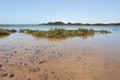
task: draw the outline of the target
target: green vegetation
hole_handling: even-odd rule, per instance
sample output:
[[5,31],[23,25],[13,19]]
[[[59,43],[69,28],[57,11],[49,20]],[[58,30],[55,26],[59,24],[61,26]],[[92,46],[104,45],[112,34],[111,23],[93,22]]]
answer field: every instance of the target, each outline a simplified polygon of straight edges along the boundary
[[20,29],[19,32],[22,33],[30,34],[37,37],[48,38],[56,38],[54,39],[59,38],[63,38],[74,37],[78,37],[87,38],[89,36],[94,36],[96,32],[97,33],[98,32],[99,33],[106,34],[110,33],[110,32],[106,30],[102,30],[98,31],[91,29],[81,29],[81,28],[77,30],[70,30],[60,29],[54,28],[56,29],[52,29],[48,31],[42,31],[36,30],[24,29]]
[[[24,29],[20,29],[19,32],[22,33],[33,35],[33,36],[38,37],[45,38],[56,39],[60,38],[58,39],[62,38],[63,40],[63,38],[74,37],[81,37],[86,39],[87,37],[91,36],[91,37],[95,35],[95,33],[107,34],[110,33],[110,32],[106,30],[102,30],[98,31],[91,29],[83,29],[79,28],[78,30],[70,30],[60,29],[54,28],[56,29],[52,29],[48,31],[42,31],[36,30]],[[0,29],[0,36],[5,35],[9,35],[10,33],[14,33],[17,31],[13,29],[9,30],[10,29]]]
[[100,33],[105,34],[112,33],[106,30],[101,30],[97,32],[99,32]]
[[9,35],[11,33],[15,33],[16,31],[17,30],[11,29],[12,30],[6,29],[0,29],[0,35]]

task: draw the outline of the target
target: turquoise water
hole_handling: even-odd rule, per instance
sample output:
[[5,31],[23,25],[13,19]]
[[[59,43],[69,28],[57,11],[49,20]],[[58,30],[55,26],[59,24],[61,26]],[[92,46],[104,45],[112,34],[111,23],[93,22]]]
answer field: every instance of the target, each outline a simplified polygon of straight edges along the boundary
[[24,29],[31,29],[35,30],[39,29],[40,30],[44,30],[44,31],[56,28],[63,28],[69,30],[74,30],[79,28],[83,28],[87,29],[85,28],[90,29],[101,30],[105,29],[103,30],[108,30],[114,32],[120,32],[120,26],[0,26],[0,28],[11,29],[17,29],[15,30]]
[[[0,28],[9,29],[16,29],[17,30],[22,29],[26,29],[41,30],[46,31],[51,29],[58,28],[63,28],[69,30],[74,30],[80,28],[90,29],[99,30],[106,30],[111,31],[111,33],[106,35],[97,34],[92,37],[86,38],[88,41],[89,39],[95,42],[99,42],[100,44],[104,44],[105,46],[105,44],[109,46],[110,44],[110,46],[114,45],[115,47],[119,47],[120,48],[119,44],[120,46],[120,26],[0,26]],[[11,35],[15,35],[17,39],[18,34],[19,35],[23,35],[27,36],[29,35],[22,34],[17,32],[17,33]],[[8,37],[13,38],[11,36]],[[0,38],[5,38],[3,37],[2,37]]]
[[[120,26],[0,26],[0,28],[9,29],[16,29],[17,30],[22,29],[26,29],[41,30],[46,31],[51,29],[58,28],[63,28],[69,30],[74,30],[80,28],[90,29],[99,30],[106,30],[111,31],[111,33],[106,35],[98,34],[97,34],[92,37],[89,37],[85,39],[89,41],[87,42],[90,42],[90,40],[96,42],[98,42],[100,44],[106,45],[110,47],[111,46],[117,47],[120,48]],[[9,38],[10,39],[14,38],[12,36],[13,34],[16,39],[19,35],[21,36],[22,34],[24,39],[26,37],[30,35],[26,35],[21,33],[16,32],[18,33],[12,34],[10,35]],[[0,37],[0,39],[5,38],[8,36],[2,37],[4,36]],[[81,37],[80,39],[82,39]],[[85,41],[84,39],[83,41]]]

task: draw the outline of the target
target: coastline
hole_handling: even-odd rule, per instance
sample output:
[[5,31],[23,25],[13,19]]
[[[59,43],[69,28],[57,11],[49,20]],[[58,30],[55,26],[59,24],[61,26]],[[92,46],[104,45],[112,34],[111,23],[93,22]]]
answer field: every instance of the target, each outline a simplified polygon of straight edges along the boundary
[[1,26],[120,26],[120,25],[37,25],[39,24],[31,25],[21,25],[17,24],[19,25],[0,25]]
[[56,22],[47,22],[49,23],[37,24],[0,24],[0,26],[120,26],[120,23],[105,23],[107,24],[103,23],[97,23],[93,24],[85,23],[86,24],[80,23],[70,23]]

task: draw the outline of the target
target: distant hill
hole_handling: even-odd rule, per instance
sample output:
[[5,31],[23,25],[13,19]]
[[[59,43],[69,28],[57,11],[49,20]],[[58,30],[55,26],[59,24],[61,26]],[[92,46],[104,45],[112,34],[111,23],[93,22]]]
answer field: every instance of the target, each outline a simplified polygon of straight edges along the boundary
[[72,22],[65,23],[60,21],[58,22],[50,22],[42,24],[44,25],[69,25],[82,26],[120,26],[120,23],[107,23],[109,24],[99,23],[92,24],[86,23],[87,24],[79,23],[70,23]]
[[72,23],[70,22],[66,23],[59,21],[55,21],[57,22],[51,22],[40,24],[0,24],[0,26],[38,26],[45,25],[49,25],[53,26],[51,25],[64,26],[62,25],[67,26],[120,26],[120,23],[106,23],[108,24],[100,23],[91,24],[87,23],[83,24],[84,23]]

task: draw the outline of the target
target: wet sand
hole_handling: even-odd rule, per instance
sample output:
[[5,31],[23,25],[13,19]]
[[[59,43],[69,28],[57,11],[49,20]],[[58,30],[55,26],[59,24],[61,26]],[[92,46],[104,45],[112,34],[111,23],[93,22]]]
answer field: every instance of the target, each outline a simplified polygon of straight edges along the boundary
[[[50,41],[52,40],[42,39],[36,39],[30,36],[31,35],[15,34],[8,36],[10,37],[0,39],[0,80],[119,80],[120,78],[120,50],[112,47],[105,46],[105,47],[101,44],[93,41],[92,38],[85,40],[84,39],[75,37],[76,38],[69,38],[64,40]],[[16,35],[20,35],[18,36],[16,38]]]

